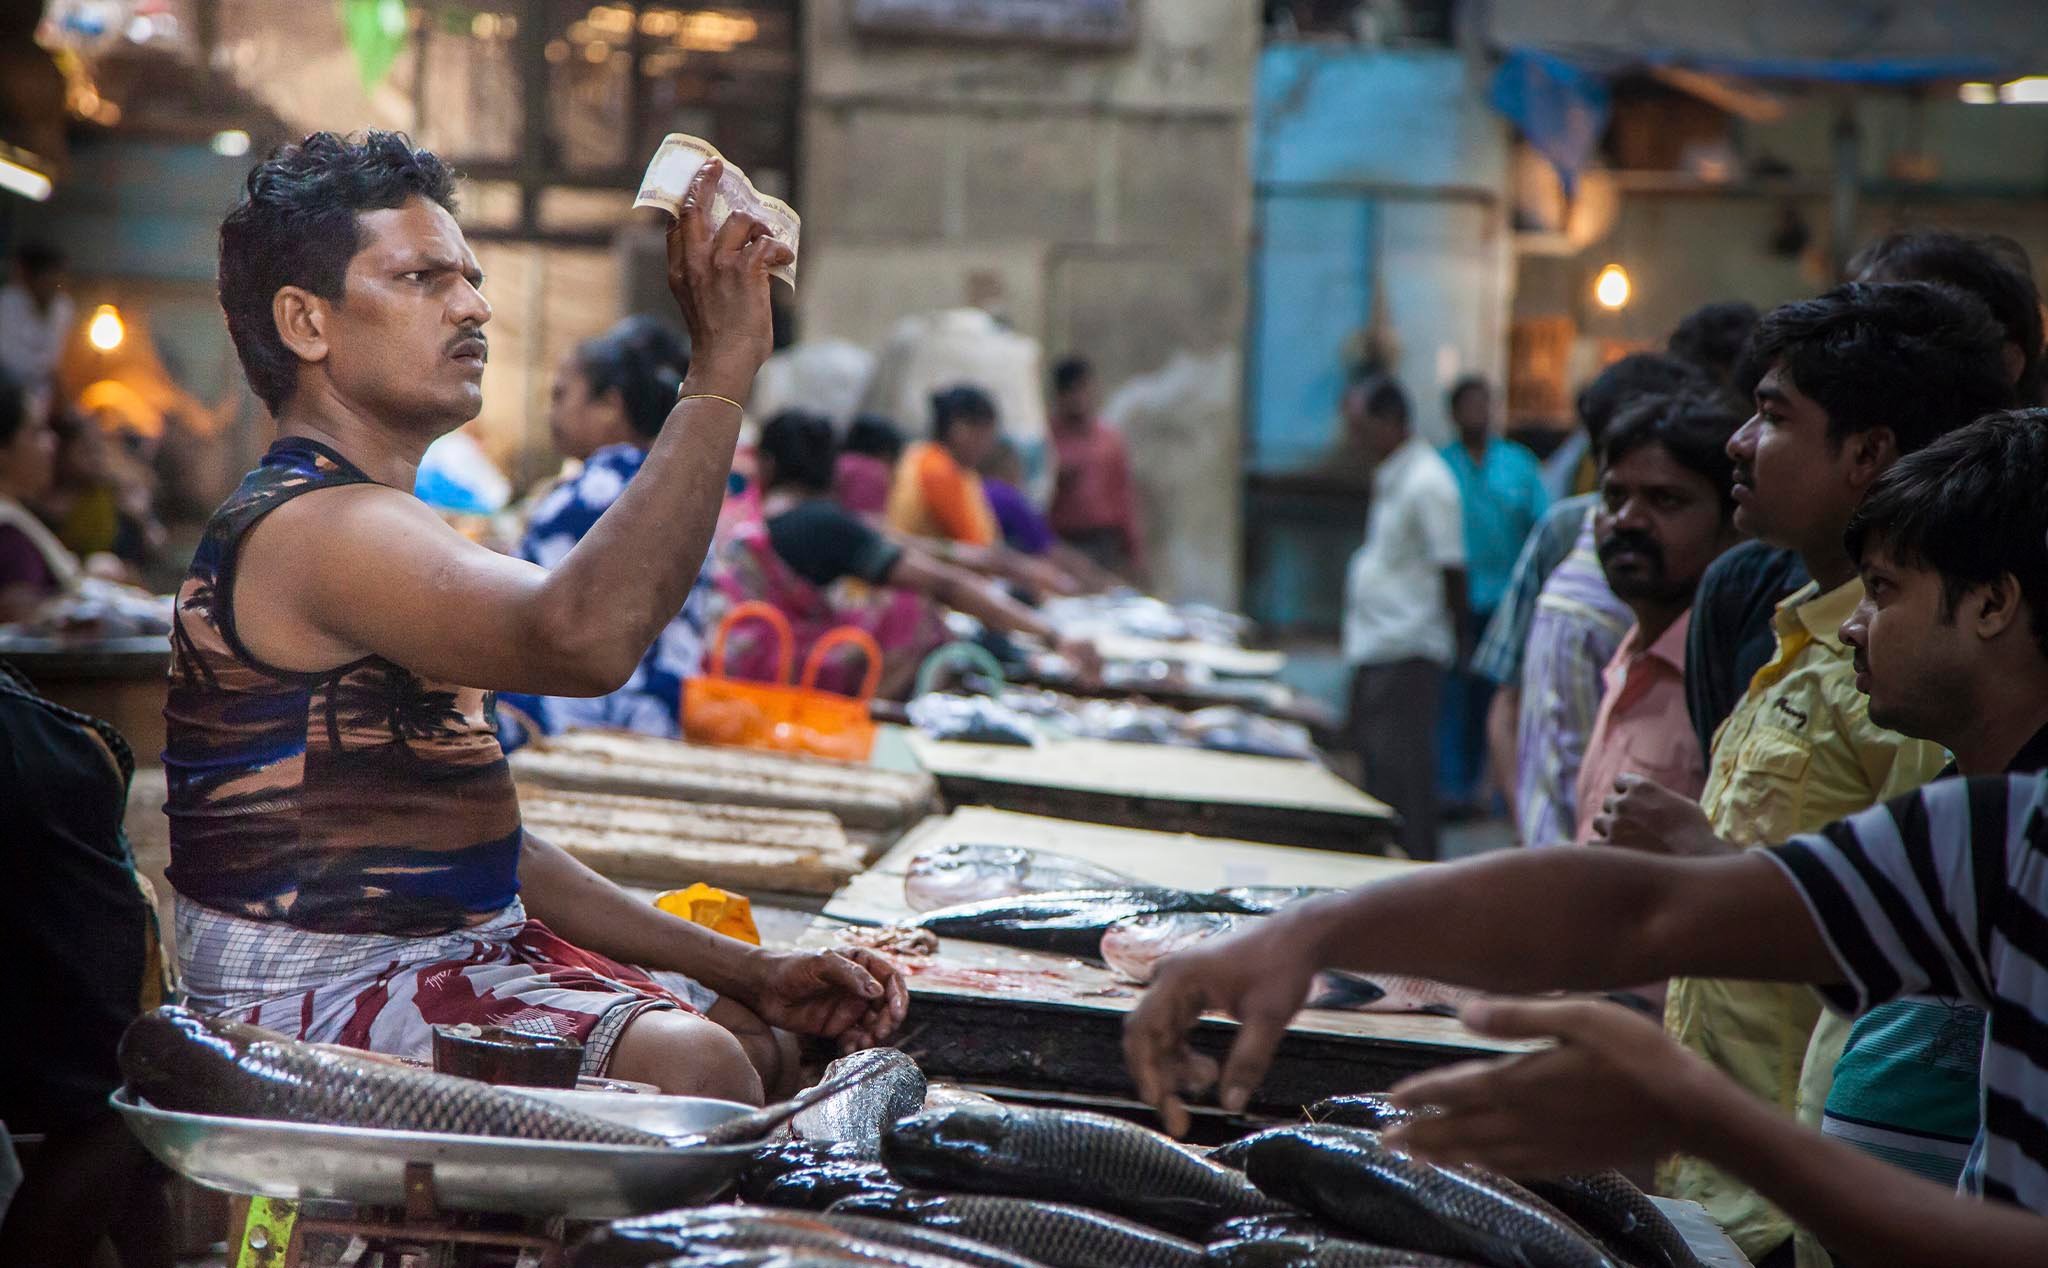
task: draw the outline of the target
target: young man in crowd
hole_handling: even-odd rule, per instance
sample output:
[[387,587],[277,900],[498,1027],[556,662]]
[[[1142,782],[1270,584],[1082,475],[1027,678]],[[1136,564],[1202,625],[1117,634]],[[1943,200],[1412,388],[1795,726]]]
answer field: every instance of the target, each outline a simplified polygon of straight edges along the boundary
[[1408,399],[1399,385],[1388,379],[1362,378],[1349,386],[1342,403],[1347,425],[1375,466],[1366,536],[1347,569],[1343,650],[1353,675],[1349,728],[1362,762],[1365,788],[1402,816],[1401,843],[1411,858],[1434,859],[1438,850],[1437,725],[1445,675],[1464,643],[1470,623],[1465,602],[1464,546],[1458,489],[1454,477],[1436,452],[1412,430]]
[[[1771,617],[1779,602],[1810,580],[1797,553],[1756,540],[1729,550],[1702,581],[1687,651],[1688,706],[1703,748],[1711,748],[1714,733],[1775,649]],[[2040,299],[2026,251],[2011,239],[1970,237],[1934,229],[1894,233],[1867,246],[1850,264],[1851,278],[1866,283],[1921,281],[1952,286],[1983,301],[2004,333],[2003,360],[2019,404],[2038,400],[2043,337]]]
[[435,1024],[517,1019],[583,1043],[586,1072],[654,1083],[665,1091],[752,1100],[795,1079],[794,1033],[866,1046],[901,1022],[903,983],[879,957],[768,951],[655,911],[522,826],[514,783],[492,727],[489,692],[595,696],[616,690],[685,601],[714,529],[752,377],[771,347],[770,271],[792,254],[745,214],[708,224],[716,161],[696,175],[668,235],[667,280],[692,339],[693,360],[668,417],[631,484],[552,570],[495,553],[464,538],[410,493],[426,445],[478,414],[490,316],[479,267],[452,213],[454,179],[444,164],[396,133],[315,134],[258,164],[221,232],[219,289],[229,331],[252,387],[276,418],[279,439],[210,521],[177,602],[164,760],[182,978],[191,1004],[311,1039],[422,1057]]
[[[1466,1010],[1466,1023],[1491,1036],[1559,1041],[1527,1056],[1432,1072],[1395,1091],[1399,1101],[1442,1109],[1393,1138],[1443,1163],[1471,1161],[1519,1175],[1649,1163],[1677,1149],[1707,1157],[1759,1189],[1853,1264],[1911,1268],[2039,1268],[2048,1258],[2048,1076],[2033,1057],[2048,1021],[2048,948],[2040,938],[2048,881],[2040,856],[2048,776],[2013,775],[1939,782],[1779,847],[1678,857],[1612,850],[1513,852],[1420,872],[1304,906],[1165,962],[1126,1029],[1126,1051],[1143,1095],[1184,1126],[1177,1091],[1216,1074],[1184,1041],[1203,1009],[1221,1009],[1243,1022],[1221,1079],[1225,1106],[1245,1105],[1314,973],[1326,968],[1420,974],[1497,991],[1594,990],[1685,972],[1816,985],[1832,1007],[1853,1013],[1913,995],[1965,999],[1992,1014],[1981,1070],[1987,1112],[1961,1186],[1966,1196],[1798,1126],[1639,1018],[1593,1002],[1487,1003]],[[1922,673],[1974,698],[2000,691],[1996,668],[2018,672],[2009,691],[2043,692],[2040,605],[2048,599],[2048,556],[2039,491],[2048,485],[2048,415],[1994,416],[1900,462],[1878,481],[1856,530],[1877,588],[1848,623],[1883,713],[1933,721]],[[2040,716],[1993,705],[1986,724],[1954,730],[1963,764],[1982,767],[2032,746]],[[1907,574],[1898,561],[1995,524],[2035,535],[1992,563]]]
[[[1874,723],[1940,744],[1956,757],[1942,775],[2034,774],[2048,768],[2048,500],[2040,496],[2048,469],[2048,411],[1990,417],[1900,462],[1852,518],[1847,541],[1865,584],[1865,599],[1844,628]],[[1827,1134],[1947,1186],[1957,1183],[1980,1125],[1978,1072],[1986,1017],[1982,1010],[1956,1000],[1903,1000],[1879,1007],[1853,1024],[1835,1069],[1821,1127]],[[1803,1237],[1801,1261],[1823,1261]]]
[[[1814,581],[1784,601],[1774,614],[1775,651],[1714,739],[1706,788],[1698,804],[1637,776],[1623,775],[1595,827],[1598,838],[1633,848],[1655,850],[1750,848],[1791,837],[1920,786],[1945,764],[1940,746],[1899,736],[1870,720],[1840,628],[1864,597],[1842,533],[1870,487],[1894,461],[2009,400],[2000,330],[1981,303],[1957,291],[1914,283],[1883,286],[1852,284],[1766,315],[1752,339],[1752,356],[1766,369],[1755,390],[1757,413],[1729,442],[1736,465],[1736,527],[1799,555]],[[1802,1098],[1818,1106],[1834,1062],[1825,1037],[1808,1059],[1820,1008],[1810,991],[1769,983],[1689,977],[1672,981],[1666,1003],[1666,1030],[1758,1097],[1793,1113]],[[1681,1157],[1659,1178],[1667,1193],[1701,1202],[1752,1259],[1766,1265],[1791,1255],[1792,1224],[1748,1187],[1698,1158]]]
[[1644,776],[1684,795],[1697,796],[1705,780],[1704,755],[1693,735],[1685,709],[1683,651],[1694,591],[1705,568],[1740,537],[1733,524],[1733,466],[1726,447],[1740,421],[1719,396],[1685,395],[1646,398],[1629,408],[1607,431],[1602,448],[1600,503],[1593,520],[1598,553],[1607,582],[1636,619],[1604,672],[1605,689],[1579,774],[1577,842],[1588,843],[1605,792],[1624,773]]
[[1135,580],[1144,577],[1146,565],[1143,532],[1125,439],[1099,417],[1094,372],[1088,361],[1070,356],[1053,367],[1052,383],[1054,394],[1051,429],[1056,459],[1055,488],[1047,518],[1062,541],[1108,572]]
[[[1550,498],[1542,483],[1540,465],[1531,450],[1496,434],[1491,390],[1483,379],[1469,376],[1455,383],[1447,401],[1457,438],[1439,451],[1459,484],[1467,559],[1468,599],[1475,629],[1483,629],[1503,602],[1514,566],[1526,540],[1548,509]],[[1486,799],[1479,783],[1486,757],[1486,720],[1494,684],[1461,664],[1470,648],[1461,648],[1461,662],[1447,680],[1440,743],[1439,787],[1452,805],[1470,808]]]
[[[1512,816],[1521,844],[1551,844],[1571,840],[1577,820],[1576,781],[1602,692],[1601,676],[1633,617],[1610,589],[1598,561],[1590,516],[1597,497],[1591,493],[1553,505],[1523,548],[1502,603],[1472,659],[1472,670],[1497,686],[1487,719],[1489,759],[1508,785]],[[1580,391],[1576,404],[1583,434],[1598,444],[1614,417],[1641,398],[1707,386],[1689,367],[1662,355],[1632,354],[1606,368]]]

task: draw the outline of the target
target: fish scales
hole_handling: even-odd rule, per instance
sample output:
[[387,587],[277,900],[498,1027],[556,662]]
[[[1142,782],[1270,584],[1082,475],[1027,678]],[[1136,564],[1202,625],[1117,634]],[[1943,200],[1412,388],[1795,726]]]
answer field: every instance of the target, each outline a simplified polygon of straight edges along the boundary
[[1052,1268],[1199,1268],[1204,1248],[1200,1245],[1127,1220],[1073,1205],[1010,1197],[932,1194],[914,1191],[895,1198],[845,1200],[833,1210],[906,1221],[1031,1255]]
[[1676,1227],[1642,1190],[1616,1170],[1571,1174],[1554,1180],[1522,1182],[1530,1191],[1551,1203],[1637,1268],[1701,1268],[1701,1262]]
[[905,872],[905,901],[912,911],[921,912],[958,904],[1056,890],[1107,889],[1137,885],[1136,879],[1107,867],[1059,853],[1005,845],[952,843],[912,858]]
[[669,1139],[476,1081],[319,1048],[238,1023],[205,1017],[170,1005],[138,1018],[123,1036],[118,1057],[128,1086],[152,1104],[173,1111],[350,1127],[569,1142],[668,1147]]
[[1041,1268],[1037,1261],[934,1230],[859,1217],[725,1206],[683,1210],[613,1222],[587,1236],[571,1255],[570,1268],[640,1268],[686,1256],[694,1263],[700,1256],[725,1252],[782,1251],[804,1254],[845,1255],[902,1268]]
[[841,1143],[862,1160],[879,1161],[882,1132],[887,1125],[922,1109],[927,1091],[926,1080],[913,1059],[894,1048],[870,1048],[838,1059],[827,1066],[821,1084],[850,1079],[856,1082],[854,1087],[794,1116],[792,1130],[805,1140]]
[[750,1198],[770,1207],[821,1212],[842,1201],[855,1198],[885,1198],[905,1193],[905,1188],[881,1163],[855,1162],[838,1162],[795,1171],[776,1178]]
[[949,1190],[1067,1202],[1119,1214],[1182,1236],[1198,1236],[1227,1218],[1283,1212],[1289,1208],[1259,1193],[1243,1176],[1215,1164],[1158,1132],[1103,1115],[1030,1110],[1006,1106],[960,1106],[916,1115],[894,1125],[884,1137],[884,1158],[893,1172],[914,1184]]
[[1333,1128],[1283,1128],[1261,1133],[1245,1152],[1247,1174],[1266,1194],[1298,1205],[1377,1241],[1416,1251],[1468,1259],[1496,1268],[1617,1268],[1608,1256],[1551,1214],[1470,1173],[1438,1168],[1385,1146],[1369,1133]]
[[1255,1239],[1212,1244],[1204,1255],[1209,1268],[1477,1268],[1472,1262],[1342,1239],[1325,1239],[1318,1242],[1284,1239]]
[[1385,1095],[1376,1093],[1359,1093],[1326,1098],[1307,1107],[1305,1115],[1310,1124],[1347,1127],[1378,1131],[1389,1129],[1417,1118],[1416,1112],[1395,1106]]

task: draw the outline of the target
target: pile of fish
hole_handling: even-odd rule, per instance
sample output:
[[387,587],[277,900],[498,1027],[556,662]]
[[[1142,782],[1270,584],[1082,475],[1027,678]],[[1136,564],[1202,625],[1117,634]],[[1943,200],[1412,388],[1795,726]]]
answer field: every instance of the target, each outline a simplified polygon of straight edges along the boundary
[[1472,1168],[1439,1168],[1385,1146],[1377,1131],[1406,1117],[1376,1095],[1338,1098],[1310,1107],[1304,1125],[1265,1130],[1206,1153],[1121,1119],[1086,1113],[1007,1106],[979,1097],[927,1093],[925,1108],[895,1116],[923,1087],[915,1066],[896,1054],[853,1057],[870,1076],[824,1113],[806,1112],[793,1123],[799,1138],[762,1146],[741,1174],[733,1203],[615,1222],[586,1237],[570,1260],[573,1268],[726,1268],[737,1263],[880,1268],[1412,1268],[1700,1268],[1678,1233],[1639,1190],[1611,1171],[1528,1187]]
[[[915,856],[905,871],[906,904],[921,915],[915,926],[940,936],[1098,960],[1132,983],[1148,984],[1161,960],[1210,938],[1230,933],[1301,900],[1332,891],[1316,887],[1246,886],[1199,892],[1153,885],[1090,861],[1048,851],[992,844],[952,844]],[[1452,1015],[1478,993],[1427,979],[1334,971],[1320,975],[1308,1001],[1313,1007],[1382,1012],[1420,1012]]]

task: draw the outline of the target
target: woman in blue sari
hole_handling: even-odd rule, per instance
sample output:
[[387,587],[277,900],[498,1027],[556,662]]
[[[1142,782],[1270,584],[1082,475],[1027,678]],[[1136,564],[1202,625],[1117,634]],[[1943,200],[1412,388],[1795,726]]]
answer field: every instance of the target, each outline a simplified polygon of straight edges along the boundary
[[[582,463],[581,471],[557,484],[535,507],[517,555],[547,568],[557,565],[618,497],[636,473],[672,407],[689,359],[676,334],[650,318],[635,316],[579,346],[559,366],[551,391],[549,425],[557,451]],[[504,694],[499,697],[500,739],[508,749],[530,737],[527,721],[546,735],[570,728],[615,728],[672,738],[678,737],[682,682],[700,671],[705,649],[708,582],[702,574],[683,607],[648,650],[625,685],[608,695],[587,699]]]

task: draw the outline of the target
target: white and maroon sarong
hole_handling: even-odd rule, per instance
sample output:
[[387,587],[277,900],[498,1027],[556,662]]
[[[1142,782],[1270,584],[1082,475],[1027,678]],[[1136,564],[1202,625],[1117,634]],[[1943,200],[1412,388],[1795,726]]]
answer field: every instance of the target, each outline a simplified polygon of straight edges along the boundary
[[642,970],[572,946],[527,914],[517,899],[485,924],[427,937],[329,934],[223,913],[179,896],[176,907],[178,956],[188,1005],[206,1014],[231,1016],[305,1041],[333,1043],[404,1057],[431,1059],[433,1025],[465,1023],[502,1026],[572,1038],[584,1044],[583,1071],[602,1076],[624,1027],[646,1010],[673,1008],[702,1013],[717,995],[681,974]]

